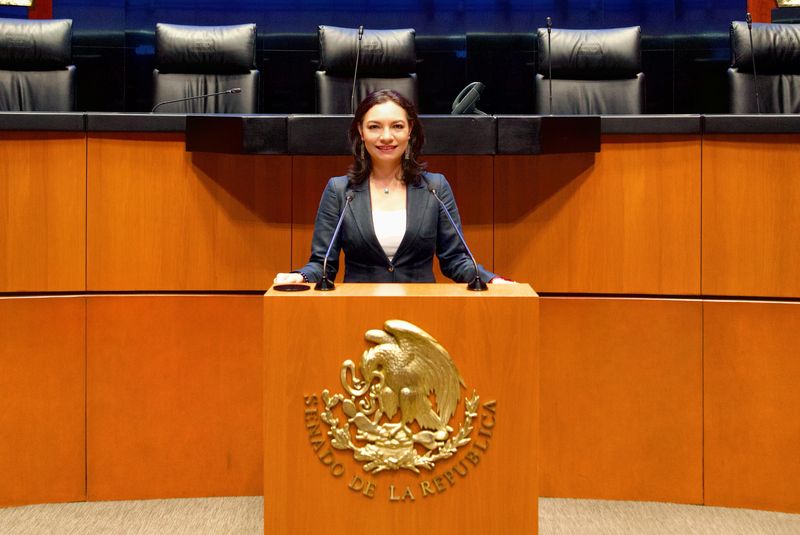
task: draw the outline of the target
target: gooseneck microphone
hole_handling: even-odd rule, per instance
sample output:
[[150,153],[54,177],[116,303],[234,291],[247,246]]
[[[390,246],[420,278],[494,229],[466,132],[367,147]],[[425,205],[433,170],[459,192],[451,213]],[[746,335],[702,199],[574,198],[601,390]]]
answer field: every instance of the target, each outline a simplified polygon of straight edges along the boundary
[[332,247],[335,242],[339,232],[348,207],[354,196],[352,191],[347,191],[345,198],[345,205],[342,210],[330,242],[325,254],[322,277],[320,281],[316,283],[314,289],[320,291],[330,291],[335,289],[335,284],[328,277],[327,266],[328,260]]
[[754,47],[753,43],[752,28],[752,18],[751,13],[747,12],[746,15],[746,21],[748,28],[751,55],[753,72],[756,106],[758,115],[761,113],[760,104],[760,100],[758,90],[758,81],[756,69],[756,65]]
[[478,265],[461,232],[449,212],[446,206],[438,195],[433,185],[427,184],[428,189],[438,202],[440,206],[443,210],[460,240],[461,243],[472,261],[475,271],[475,278],[467,284],[467,289],[471,291],[488,291],[488,285],[480,279]]
[[358,35],[356,51],[355,65],[354,72],[352,89],[351,94],[351,113],[355,115],[356,105],[356,90],[357,76],[359,64],[360,53],[364,31],[364,26],[360,25],[358,29]]
[[552,55],[551,42],[552,22],[552,18],[548,16],[546,19],[548,42],[548,69],[549,91],[549,114],[552,115],[553,113],[553,101],[552,78]]
[[167,104],[175,103],[198,99],[227,94],[238,94],[242,93],[242,89],[237,87],[238,88],[232,88],[224,91],[211,93],[177,99],[172,100],[168,100],[162,101],[158,103],[151,109],[151,113],[153,113],[160,107]]

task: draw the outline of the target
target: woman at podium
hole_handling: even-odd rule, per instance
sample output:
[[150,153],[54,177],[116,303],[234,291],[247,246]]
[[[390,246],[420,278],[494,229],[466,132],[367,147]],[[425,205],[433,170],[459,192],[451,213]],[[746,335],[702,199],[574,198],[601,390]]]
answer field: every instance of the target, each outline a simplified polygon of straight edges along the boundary
[[[434,282],[433,257],[437,256],[442,274],[457,282],[467,282],[476,279],[475,264],[460,239],[460,219],[451,188],[443,175],[426,171],[426,166],[418,160],[424,141],[423,129],[413,105],[396,91],[380,90],[367,96],[357,108],[349,132],[354,160],[346,175],[330,178],[323,193],[315,221],[310,260],[306,265],[290,273],[279,273],[273,281],[278,284],[321,281],[325,263],[329,280],[335,279],[341,249],[345,254],[345,282]],[[483,283],[504,281],[478,264],[478,276]]]

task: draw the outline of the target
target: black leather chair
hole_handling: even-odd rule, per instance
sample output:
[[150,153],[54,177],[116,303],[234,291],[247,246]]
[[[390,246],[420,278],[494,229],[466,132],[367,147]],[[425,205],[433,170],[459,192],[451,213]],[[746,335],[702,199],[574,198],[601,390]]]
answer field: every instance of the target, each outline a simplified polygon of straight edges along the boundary
[[[800,113],[800,26],[791,24],[765,24],[753,23],[752,34],[758,84],[760,111],[766,113]],[[730,105],[730,112],[736,114],[755,113],[759,110],[756,101],[753,68],[753,54],[751,50],[747,23],[735,21],[731,23],[730,34],[732,65],[728,70]]]
[[257,113],[260,72],[255,68],[256,28],[255,24],[224,26],[187,26],[158,23],[155,32],[156,42],[153,101],[154,105],[166,101],[223,91],[234,88],[241,88],[241,94],[229,94],[163,105],[156,111],[164,113]]
[[538,28],[538,68],[535,82],[536,114],[551,114],[549,102],[550,91],[549,87],[548,70],[552,67],[552,114],[640,114],[644,112],[645,102],[645,77],[641,67],[641,27],[629,27],[598,30],[553,29],[551,36],[552,55],[548,47],[547,29]]
[[76,99],[76,68],[71,63],[71,20],[46,20],[0,19],[0,111],[54,111],[61,112],[74,111]]
[[[416,68],[415,29],[390,29],[386,30],[364,30],[358,64],[358,79],[356,85],[356,105],[371,92],[381,89],[393,89],[417,105],[418,95]],[[320,26],[318,31],[320,50],[320,64],[316,76],[316,110],[323,114],[351,114],[351,98],[359,30],[329,26]]]

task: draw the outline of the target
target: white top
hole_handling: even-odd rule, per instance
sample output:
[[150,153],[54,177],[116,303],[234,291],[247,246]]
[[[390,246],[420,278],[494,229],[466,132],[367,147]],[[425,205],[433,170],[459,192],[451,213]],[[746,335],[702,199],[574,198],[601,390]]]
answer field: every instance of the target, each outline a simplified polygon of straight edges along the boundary
[[406,228],[406,209],[392,211],[386,211],[372,210],[373,223],[376,236],[387,257],[392,261],[403,238]]

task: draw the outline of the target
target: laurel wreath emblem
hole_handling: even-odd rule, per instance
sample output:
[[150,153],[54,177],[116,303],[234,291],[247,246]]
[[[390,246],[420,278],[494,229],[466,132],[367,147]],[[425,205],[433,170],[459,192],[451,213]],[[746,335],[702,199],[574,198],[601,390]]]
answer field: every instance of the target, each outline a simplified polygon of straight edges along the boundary
[[[351,359],[342,364],[339,378],[346,393],[333,394],[327,389],[320,394],[324,405],[320,419],[329,426],[328,434],[332,448],[352,451],[355,459],[363,463],[364,470],[370,473],[406,469],[419,474],[421,468],[433,470],[436,462],[453,456],[458,449],[470,442],[480,398],[474,390],[464,404],[464,417],[455,434],[448,423],[456,408],[464,382],[446,350],[432,337],[417,326],[401,320],[387,320],[383,330],[373,329],[364,334],[366,339],[378,345],[364,351],[359,368]],[[346,419],[341,420],[334,412],[339,405]]]
[[[415,433],[406,425],[395,423],[375,424],[368,416],[373,413],[356,410],[358,400],[354,397],[346,397],[342,394],[331,395],[328,390],[322,390],[321,397],[325,407],[321,414],[321,419],[331,428],[328,432],[333,447],[340,450],[353,450],[355,459],[366,463],[363,467],[367,472],[376,473],[386,470],[407,469],[420,474],[420,467],[432,471],[436,462],[453,456],[459,448],[469,443],[479,404],[479,397],[474,391],[471,397],[465,401],[464,420],[455,435],[444,440],[436,440],[436,433],[424,430]],[[340,402],[347,419],[342,425],[332,411]],[[357,428],[355,440],[366,441],[365,445],[360,446],[354,442],[351,432],[351,424]],[[414,444],[420,444],[429,450],[420,455]]]

